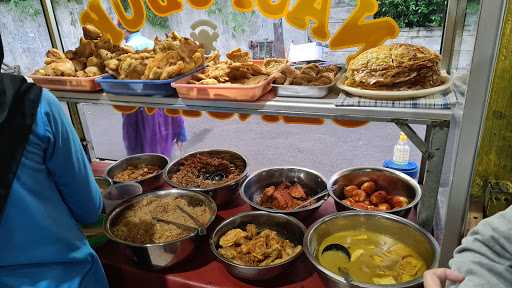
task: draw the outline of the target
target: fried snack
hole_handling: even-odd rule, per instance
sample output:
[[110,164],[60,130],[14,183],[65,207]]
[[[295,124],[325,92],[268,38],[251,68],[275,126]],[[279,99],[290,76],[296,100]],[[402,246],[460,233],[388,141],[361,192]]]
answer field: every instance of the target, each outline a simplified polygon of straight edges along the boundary
[[180,74],[187,73],[204,64],[204,50],[200,47],[198,43],[186,37],[182,37],[173,31],[168,37],[162,40],[156,36],[154,43],[154,49],[147,49],[140,51],[128,53],[117,57],[112,57],[108,53],[102,52],[101,55],[105,62],[106,70],[111,74],[115,75],[118,79],[143,80],[164,80],[173,78]]
[[288,63],[287,59],[269,58],[264,60],[263,67],[267,72],[268,74],[272,74],[278,72],[282,66],[287,64]]
[[208,85],[227,84],[255,85],[267,79],[270,74],[265,68],[251,62],[249,62],[249,53],[245,52],[238,48],[228,53],[227,56],[229,60],[221,61],[219,59],[219,54],[215,53],[207,60],[208,67],[199,73],[194,74],[188,82],[192,84]]
[[219,255],[241,265],[259,267],[278,264],[286,261],[300,252],[302,247],[280,237],[277,232],[269,229],[264,229],[259,232],[255,224],[247,224],[244,231],[241,229],[232,229],[222,236],[219,241]]
[[345,85],[358,88],[370,90],[398,91],[405,90],[414,90],[432,88],[443,84],[440,69],[440,64],[441,58],[439,54],[428,48],[411,44],[392,44],[390,45],[382,45],[366,51],[362,53],[351,61],[348,67],[346,75]]
[[80,39],[80,44],[75,50],[69,50],[64,53],[56,49],[50,49],[46,54],[46,58],[44,62],[45,66],[36,70],[34,74],[42,76],[88,77],[99,76],[106,72],[105,62],[115,57],[131,52],[130,50],[114,45],[108,36],[102,35],[101,31],[90,25],[86,25],[82,27],[83,35]]
[[234,62],[242,63],[246,63],[251,61],[251,57],[249,52],[245,51],[241,51],[243,50],[240,48],[236,48],[238,49],[233,50],[226,54],[226,57],[230,60]]
[[338,66],[334,65],[320,66],[317,64],[314,63],[305,65],[298,69],[294,68],[287,64],[281,65],[278,71],[274,75],[274,84],[279,85],[288,85],[311,86],[323,86],[332,84],[335,80],[336,75],[339,70]]

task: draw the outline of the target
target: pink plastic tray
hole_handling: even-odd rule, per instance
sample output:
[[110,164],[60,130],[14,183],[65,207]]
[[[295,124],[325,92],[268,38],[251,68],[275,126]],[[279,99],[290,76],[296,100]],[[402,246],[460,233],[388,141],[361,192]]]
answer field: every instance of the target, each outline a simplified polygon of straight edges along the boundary
[[252,102],[257,100],[272,89],[273,78],[271,77],[256,85],[238,85],[232,84],[210,85],[186,84],[191,77],[189,76],[173,83],[172,85],[177,91],[180,98],[194,100],[218,100],[227,101],[248,102]]
[[75,77],[64,77],[44,76],[30,75],[29,77],[38,85],[45,88],[53,90],[76,91],[97,91],[101,90],[101,85],[97,84],[95,80],[103,75],[92,77],[83,78]]

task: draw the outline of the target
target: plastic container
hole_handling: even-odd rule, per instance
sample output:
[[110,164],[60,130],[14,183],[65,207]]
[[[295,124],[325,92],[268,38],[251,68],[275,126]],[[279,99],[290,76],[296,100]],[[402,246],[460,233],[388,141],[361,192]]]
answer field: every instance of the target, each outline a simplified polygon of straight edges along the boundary
[[96,80],[96,81],[106,93],[127,96],[177,96],[177,91],[170,85],[174,82],[180,79],[191,75],[205,68],[201,66],[188,73],[183,74],[167,80],[119,80],[111,75],[106,75]]
[[410,154],[410,149],[407,143],[408,139],[406,135],[402,132],[401,131],[400,136],[398,143],[394,146],[394,148],[393,161],[398,164],[401,165],[406,164],[409,162]]
[[119,204],[125,200],[132,197],[140,194],[144,191],[140,184],[133,182],[126,182],[112,185],[108,191],[102,195],[104,204],[105,211],[107,214],[112,210]]
[[51,90],[72,91],[88,91],[88,92],[101,90],[101,86],[95,81],[99,78],[105,76],[105,75],[84,78],[74,77],[66,77],[48,76],[44,76],[32,75],[28,77],[30,77],[34,83],[40,86]]
[[411,178],[416,179],[418,175],[418,166],[415,162],[411,161],[405,164],[398,164],[392,160],[385,160],[383,166],[383,167],[395,170],[403,173],[411,177]]
[[270,77],[256,85],[239,85],[231,84],[209,85],[187,84],[191,77],[186,77],[172,84],[176,89],[180,98],[192,100],[216,100],[227,101],[248,102],[252,102],[257,100],[272,89],[273,78]]

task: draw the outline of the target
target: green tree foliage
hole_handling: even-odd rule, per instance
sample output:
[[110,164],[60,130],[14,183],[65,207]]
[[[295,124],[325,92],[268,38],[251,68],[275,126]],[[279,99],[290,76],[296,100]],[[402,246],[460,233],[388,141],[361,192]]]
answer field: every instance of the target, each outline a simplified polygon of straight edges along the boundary
[[7,3],[10,10],[19,15],[23,17],[29,17],[34,18],[42,14],[42,10],[39,4],[33,0],[0,0],[0,3]]
[[221,0],[215,0],[211,7],[206,11],[209,17],[219,16],[223,24],[229,27],[233,37],[235,37],[245,33],[249,31],[249,25],[251,25],[255,12],[241,13],[232,9],[231,5],[231,1]]
[[446,0],[378,0],[379,4],[379,10],[375,15],[376,18],[388,16],[394,19],[401,28],[426,27],[439,27],[443,25],[444,21],[444,16],[446,8]]
[[[146,14],[146,19],[149,24],[153,27],[160,30],[165,31],[169,30],[170,28],[169,22],[167,17],[162,17],[155,15],[148,6],[146,2],[144,1],[145,10]],[[130,9],[130,4],[129,6],[128,0],[122,0],[121,2],[123,6],[127,13],[129,13]]]

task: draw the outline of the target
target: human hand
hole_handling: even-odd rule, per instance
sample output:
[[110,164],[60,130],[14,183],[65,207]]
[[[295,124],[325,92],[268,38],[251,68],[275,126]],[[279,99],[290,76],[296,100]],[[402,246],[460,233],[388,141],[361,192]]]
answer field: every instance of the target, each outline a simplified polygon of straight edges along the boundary
[[444,288],[447,281],[458,283],[462,282],[464,280],[464,276],[457,272],[446,268],[439,268],[435,269],[432,269],[425,272],[423,276],[424,280],[424,288]]

